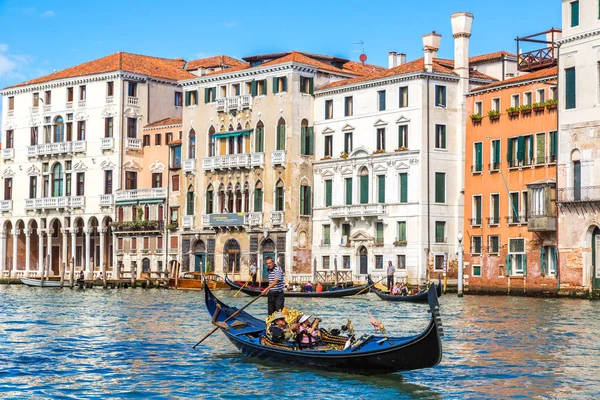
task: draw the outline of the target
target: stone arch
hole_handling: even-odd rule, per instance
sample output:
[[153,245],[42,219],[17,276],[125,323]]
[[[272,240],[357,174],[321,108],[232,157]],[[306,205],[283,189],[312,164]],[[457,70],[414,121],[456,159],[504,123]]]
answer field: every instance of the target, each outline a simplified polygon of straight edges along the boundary
[[239,242],[235,239],[231,238],[226,241],[223,247],[223,258],[224,262],[223,269],[225,272],[236,273],[240,273],[240,266],[241,250]]

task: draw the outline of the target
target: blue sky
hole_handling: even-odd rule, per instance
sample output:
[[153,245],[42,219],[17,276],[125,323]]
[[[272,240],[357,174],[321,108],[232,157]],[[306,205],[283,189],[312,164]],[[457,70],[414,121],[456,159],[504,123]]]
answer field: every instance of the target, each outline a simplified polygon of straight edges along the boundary
[[369,63],[387,65],[387,53],[391,50],[407,53],[408,61],[422,56],[421,36],[433,30],[443,35],[439,57],[453,58],[450,16],[455,11],[469,11],[475,15],[470,54],[475,55],[504,49],[515,53],[515,38],[560,26],[561,0],[505,0],[500,2],[465,0],[443,0],[327,1],[224,1],[173,0],[168,2],[153,0],[140,1],[116,0],[91,1],[53,0],[0,0],[0,88],[119,51],[173,58],[182,57],[187,60],[221,54],[239,57],[266,52],[297,50],[333,55],[358,60],[361,48],[357,43],[362,40]]

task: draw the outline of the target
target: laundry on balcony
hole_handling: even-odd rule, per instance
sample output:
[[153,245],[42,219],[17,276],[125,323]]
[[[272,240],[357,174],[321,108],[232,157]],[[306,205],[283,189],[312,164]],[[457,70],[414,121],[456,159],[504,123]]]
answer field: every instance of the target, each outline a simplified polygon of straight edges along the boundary
[[214,134],[214,138],[217,139],[227,138],[232,137],[245,136],[249,136],[252,130],[239,130],[237,131],[231,131],[218,133]]

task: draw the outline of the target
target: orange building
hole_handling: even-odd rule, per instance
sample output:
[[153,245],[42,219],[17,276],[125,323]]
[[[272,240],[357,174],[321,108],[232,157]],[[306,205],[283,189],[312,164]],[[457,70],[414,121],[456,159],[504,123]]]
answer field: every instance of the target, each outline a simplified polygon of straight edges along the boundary
[[556,96],[557,67],[550,67],[475,89],[467,96],[467,111],[472,114],[466,130],[466,156],[464,240],[464,290],[473,293],[477,292],[522,294],[535,292],[556,293],[558,289],[556,254],[556,209],[555,205],[557,141],[557,121]]

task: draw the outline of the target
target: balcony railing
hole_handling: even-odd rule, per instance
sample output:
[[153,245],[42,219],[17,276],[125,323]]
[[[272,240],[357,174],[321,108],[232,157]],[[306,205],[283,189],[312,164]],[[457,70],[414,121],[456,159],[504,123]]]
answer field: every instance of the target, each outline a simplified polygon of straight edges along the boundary
[[27,146],[27,153],[28,157],[49,156],[62,154],[75,153],[82,153],[86,151],[86,141],[75,141],[73,142],[62,142],[43,144],[31,146]]
[[114,146],[114,138],[110,137],[106,138],[102,138],[101,141],[101,150],[112,150]]
[[261,212],[248,212],[250,213],[246,213],[245,218],[246,225],[251,226],[262,226],[263,222],[263,213]]
[[114,96],[106,96],[106,104],[112,104],[114,101]]
[[557,190],[557,202],[561,203],[580,202],[600,202],[600,186],[583,186],[579,187],[559,188]]
[[74,141],[76,142],[71,142],[72,144],[72,152],[75,153],[82,153],[86,151],[86,142],[84,141]]
[[286,161],[286,151],[284,150],[277,150],[273,152],[272,153],[272,160],[271,160],[273,165],[285,165]]
[[194,227],[194,215],[186,215],[182,217],[182,228],[185,229],[190,229]]
[[39,112],[39,108],[38,106],[35,106],[31,107],[31,113],[34,114],[38,114]]
[[476,173],[481,173],[483,168],[483,165],[481,164],[476,164],[471,166],[471,172],[475,174]]
[[435,239],[435,243],[447,243],[447,239],[446,237],[436,236]]
[[128,96],[127,99],[127,104],[130,105],[135,106],[139,106],[139,98],[137,97]]
[[113,195],[111,194],[103,194],[105,195],[100,195],[100,206],[103,207],[109,207],[113,205]]
[[488,225],[491,226],[495,225],[499,225],[500,221],[500,218],[498,217],[487,217]]
[[271,212],[270,217],[270,222],[272,226],[281,226],[285,224],[285,213],[282,211],[274,211],[276,212]]
[[473,227],[477,226],[481,226],[482,224],[482,218],[480,217],[476,218],[470,218],[469,221],[471,226]]
[[0,201],[0,212],[7,212],[12,211],[12,200],[4,200]]
[[142,147],[142,141],[141,139],[133,138],[126,138],[125,147],[125,149],[130,150],[141,151]]
[[523,215],[512,215],[504,217],[506,218],[507,224],[511,225],[522,224],[526,224],[527,222],[527,217]]
[[243,168],[264,167],[264,153],[256,153],[250,154],[243,153],[239,154],[235,154],[212,157],[205,157],[203,160],[203,170],[234,169]]
[[49,103],[48,105],[44,105],[43,108],[43,112],[46,113],[50,113],[51,109],[51,105]]
[[221,98],[216,100],[217,106],[217,111],[227,112],[233,110],[241,110],[252,107],[252,95],[243,95],[239,96]]
[[14,110],[8,110],[7,113],[7,117],[14,117]]
[[64,196],[62,197],[52,197],[32,199],[25,199],[25,210],[35,210],[52,209],[75,208],[83,208],[85,205],[85,196]]
[[493,162],[489,164],[489,168],[490,172],[495,171],[496,171],[500,170],[501,164],[500,162]]
[[66,108],[68,109],[72,109],[73,107],[73,101],[67,101],[66,104]]
[[2,159],[5,160],[10,160],[14,158],[14,149],[12,148],[5,148],[7,149],[2,149]]
[[380,216],[386,214],[386,206],[382,204],[363,204],[357,205],[334,206],[331,208],[330,215],[331,218],[351,218],[374,217]]
[[194,174],[196,170],[196,159],[186,159],[188,160],[184,160],[183,165],[184,173],[189,173]]
[[122,190],[116,192],[115,197],[116,201],[140,200],[149,199],[165,199],[167,196],[167,188],[146,188],[142,189]]
[[79,100],[78,103],[78,107],[85,107],[86,105],[86,101],[85,99],[83,100]]

